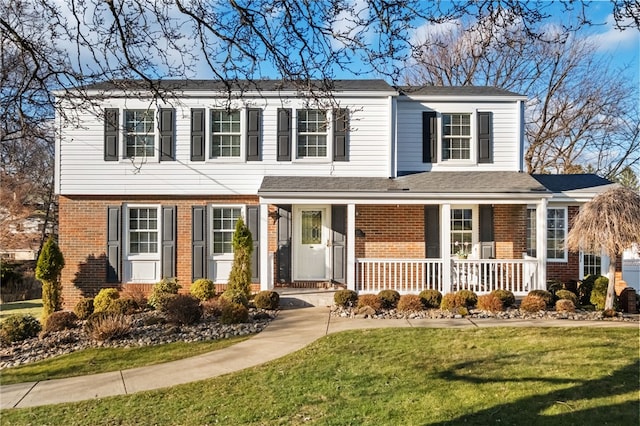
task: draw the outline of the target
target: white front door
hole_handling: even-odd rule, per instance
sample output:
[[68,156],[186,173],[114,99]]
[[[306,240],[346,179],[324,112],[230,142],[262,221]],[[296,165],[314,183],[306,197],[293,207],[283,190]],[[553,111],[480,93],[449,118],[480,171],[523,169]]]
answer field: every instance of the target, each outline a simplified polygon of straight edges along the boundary
[[327,206],[304,206],[295,208],[294,225],[294,255],[295,259],[294,270],[294,279],[299,280],[324,280],[328,278],[329,260],[329,235],[328,224],[329,222]]

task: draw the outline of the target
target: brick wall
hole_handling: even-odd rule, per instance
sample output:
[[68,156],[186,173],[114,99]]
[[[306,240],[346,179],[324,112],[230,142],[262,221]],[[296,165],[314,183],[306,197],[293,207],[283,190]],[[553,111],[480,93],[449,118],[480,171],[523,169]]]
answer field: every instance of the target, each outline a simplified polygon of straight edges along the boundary
[[410,206],[382,205],[358,205],[356,209],[356,228],[364,233],[363,237],[356,236],[356,257],[367,258],[425,258],[424,223],[424,207],[420,205]]
[[494,205],[494,232],[496,255],[496,259],[522,259],[522,252],[526,252],[526,215],[527,209],[526,205]]
[[[147,294],[154,283],[132,284],[118,284],[106,282],[107,207],[119,205],[123,203],[158,204],[177,207],[176,264],[176,275],[185,292],[188,291],[191,281],[191,238],[192,230],[191,207],[196,205],[217,204],[257,204],[257,197],[245,196],[210,197],[152,197],[134,196],[125,198],[109,196],[99,197],[73,196],[59,196],[59,245],[65,258],[65,267],[62,272],[63,296],[65,309],[71,309],[81,297],[94,297],[101,288],[116,287],[122,290],[140,290]],[[254,285],[255,290],[260,287]]]

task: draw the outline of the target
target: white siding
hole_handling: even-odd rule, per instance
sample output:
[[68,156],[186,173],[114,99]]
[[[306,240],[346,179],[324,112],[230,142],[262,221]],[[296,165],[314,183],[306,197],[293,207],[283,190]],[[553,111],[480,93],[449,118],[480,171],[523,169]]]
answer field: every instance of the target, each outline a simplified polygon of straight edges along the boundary
[[[207,139],[209,128],[209,108],[224,108],[211,99],[184,99],[177,105],[159,105],[176,108],[176,161],[159,161],[155,158],[142,163],[125,159],[118,161],[104,161],[104,121],[99,111],[80,111],[78,123],[59,123],[58,150],[59,160],[56,176],[58,193],[65,195],[91,194],[96,195],[147,195],[178,194],[185,195],[256,194],[264,175],[337,176],[378,176],[388,177],[390,173],[391,103],[388,96],[337,99],[340,108],[350,108],[349,162],[333,162],[330,158],[323,160],[294,160],[290,162],[276,162],[276,114],[279,107],[298,109],[306,108],[300,99],[258,98],[250,100],[235,101],[231,108],[263,108],[262,127],[262,161],[227,161],[211,160],[196,162],[190,160],[190,108],[207,108]],[[150,104],[139,100],[114,99],[103,103],[102,108],[120,108],[120,125],[124,119],[122,109],[148,108]],[[119,150],[122,158],[124,146],[121,133]],[[295,116],[292,121],[295,147]],[[331,130],[326,143],[332,145]],[[246,144],[243,133],[242,145]]]
[[[484,170],[519,171],[520,151],[519,106],[516,101],[492,102],[471,101],[467,102],[458,102],[398,100],[397,105],[397,132],[398,172],[441,171],[473,171]],[[438,136],[439,158],[442,154],[442,130],[441,113],[472,113],[472,152],[470,161],[439,161],[433,164],[422,162],[423,155],[422,116],[423,111],[435,111],[438,115]],[[493,122],[493,163],[477,164],[477,140],[476,113],[487,111],[492,112]]]

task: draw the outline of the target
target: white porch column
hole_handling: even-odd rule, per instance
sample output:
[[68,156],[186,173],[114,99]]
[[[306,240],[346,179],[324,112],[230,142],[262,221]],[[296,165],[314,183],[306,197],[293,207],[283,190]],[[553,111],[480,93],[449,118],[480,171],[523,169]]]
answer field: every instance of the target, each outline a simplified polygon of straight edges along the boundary
[[347,252],[346,267],[346,280],[347,288],[355,291],[355,277],[356,275],[355,270],[356,266],[355,251],[355,215],[356,209],[355,204],[347,204],[347,239],[346,237],[347,244],[346,248]]
[[451,242],[451,204],[443,204],[441,207],[441,245],[440,245],[442,264],[442,276],[443,294],[450,293],[451,291],[451,256],[450,252]]
[[536,207],[536,255],[538,266],[537,276],[538,278],[536,286],[537,289],[546,289],[546,284],[547,244],[547,198],[542,198]]
[[269,290],[273,289],[273,277],[270,273],[271,260],[268,252],[269,242],[268,238],[269,234],[268,229],[269,223],[268,204],[260,204],[260,208],[259,212],[260,222],[259,231],[260,235],[259,272],[260,286],[261,290]]

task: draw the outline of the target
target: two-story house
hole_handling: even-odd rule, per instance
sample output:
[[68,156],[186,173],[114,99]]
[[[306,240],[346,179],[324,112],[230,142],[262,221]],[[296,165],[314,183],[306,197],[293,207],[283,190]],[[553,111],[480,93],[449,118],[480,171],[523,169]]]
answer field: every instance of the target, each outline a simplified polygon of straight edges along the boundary
[[[59,113],[56,158],[56,190],[59,195],[59,242],[67,263],[62,276],[65,305],[71,307],[80,296],[94,296],[103,286],[147,290],[163,277],[177,277],[183,286],[205,276],[224,287],[233,258],[231,241],[237,217],[245,217],[254,238],[253,280],[255,290],[279,287],[341,285],[362,293],[391,288],[408,294],[432,287],[445,293],[466,287],[481,294],[502,287],[521,295],[535,288],[545,288],[547,279],[577,279],[604,266],[598,257],[569,253],[563,246],[572,214],[610,183],[594,175],[532,176],[523,172],[525,96],[494,88],[480,87],[395,88],[380,80],[335,80],[331,96],[311,96],[275,80],[227,85],[212,81],[172,81],[163,83],[174,95],[162,100],[145,91],[123,90],[107,83],[86,88],[95,101],[91,107],[77,109],[75,121],[68,121]],[[73,105],[61,97],[60,109]]]

